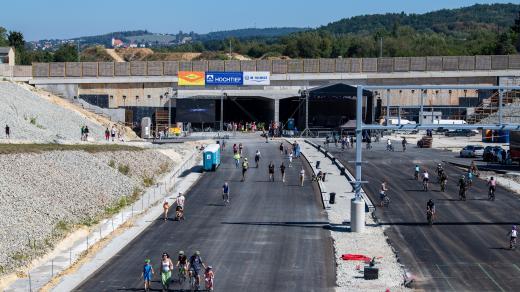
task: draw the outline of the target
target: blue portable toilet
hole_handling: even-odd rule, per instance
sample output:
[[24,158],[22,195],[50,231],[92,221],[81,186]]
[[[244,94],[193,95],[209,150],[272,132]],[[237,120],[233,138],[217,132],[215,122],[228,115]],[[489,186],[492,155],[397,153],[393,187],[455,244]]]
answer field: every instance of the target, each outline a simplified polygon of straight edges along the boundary
[[203,151],[203,169],[206,171],[214,171],[220,164],[220,145],[218,144],[209,144]]

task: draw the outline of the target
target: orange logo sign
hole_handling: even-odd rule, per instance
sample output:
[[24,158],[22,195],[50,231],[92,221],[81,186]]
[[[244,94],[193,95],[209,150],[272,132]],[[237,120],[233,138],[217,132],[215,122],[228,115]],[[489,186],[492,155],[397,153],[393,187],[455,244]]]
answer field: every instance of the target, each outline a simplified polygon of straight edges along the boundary
[[179,71],[178,74],[178,85],[183,86],[204,86],[205,84],[205,74],[204,72],[192,71]]

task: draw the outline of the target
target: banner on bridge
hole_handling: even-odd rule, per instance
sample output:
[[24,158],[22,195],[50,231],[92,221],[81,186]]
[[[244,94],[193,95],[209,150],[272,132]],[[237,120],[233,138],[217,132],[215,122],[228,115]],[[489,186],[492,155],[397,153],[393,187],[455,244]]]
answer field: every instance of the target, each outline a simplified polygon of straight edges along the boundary
[[266,71],[258,71],[254,72],[252,71],[250,72],[243,72],[243,84],[246,85],[270,85],[270,72]]
[[239,86],[244,84],[243,72],[206,72],[205,77],[205,84],[207,85],[230,86]]
[[204,86],[205,84],[205,74],[204,72],[194,71],[179,71],[178,74],[178,85],[181,86]]

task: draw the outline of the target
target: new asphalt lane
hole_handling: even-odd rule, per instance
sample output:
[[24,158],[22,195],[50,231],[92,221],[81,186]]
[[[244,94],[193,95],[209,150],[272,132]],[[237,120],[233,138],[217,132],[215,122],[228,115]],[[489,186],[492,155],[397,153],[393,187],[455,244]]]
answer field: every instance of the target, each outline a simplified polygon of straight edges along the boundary
[[[520,287],[520,250],[509,250],[509,238],[507,234],[513,224],[519,224],[519,211],[520,204],[518,196],[498,186],[496,193],[496,201],[488,201],[486,182],[477,178],[468,192],[468,201],[459,201],[457,182],[463,171],[451,165],[444,165],[448,175],[448,184],[446,192],[441,192],[435,171],[436,164],[444,160],[456,159],[456,153],[431,149],[420,149],[410,145],[404,154],[398,146],[395,152],[384,151],[384,143],[376,143],[371,151],[363,150],[363,180],[369,181],[364,187],[367,193],[376,206],[379,202],[379,188],[383,179],[387,180],[391,202],[388,208],[376,207],[375,215],[380,223],[388,227],[385,231],[405,268],[416,277],[416,287],[429,291],[518,291]],[[341,151],[332,145],[329,150],[354,173],[354,165],[348,162],[355,160],[354,150]],[[428,170],[432,183],[428,192],[422,190],[422,182],[413,178],[415,164]],[[434,226],[429,226],[426,222],[426,203],[431,197],[435,203],[437,216]]]
[[[200,249],[203,261],[215,269],[215,290],[222,291],[331,291],[335,284],[335,266],[332,242],[329,231],[323,228],[327,223],[326,215],[321,206],[319,190],[316,185],[306,181],[304,187],[299,187],[298,174],[303,165],[308,175],[312,172],[303,159],[295,159],[292,168],[287,168],[287,179],[285,183],[280,181],[279,166],[283,160],[287,166],[287,159],[278,152],[278,142],[265,143],[262,139],[245,141],[244,155],[249,158],[250,165],[245,182],[241,182],[241,170],[235,168],[232,158],[231,144],[238,141],[230,140],[222,156],[222,165],[214,172],[205,173],[186,195],[186,220],[181,222],[170,220],[165,222],[159,217],[141,234],[80,285],[75,291],[140,291],[143,286],[140,276],[144,259],[151,258],[156,273],[162,252],[168,252],[175,262],[178,250],[184,250],[188,256]],[[230,183],[231,204],[225,207],[221,198],[221,187],[226,180]],[[267,164],[272,160],[276,166],[276,182],[269,182]],[[256,170],[253,157],[258,148],[262,154],[260,167]],[[161,291],[160,277],[157,273],[151,286],[154,291]],[[169,288],[173,291],[188,289],[188,285],[181,287],[175,280]],[[176,281],[178,273],[173,273]]]

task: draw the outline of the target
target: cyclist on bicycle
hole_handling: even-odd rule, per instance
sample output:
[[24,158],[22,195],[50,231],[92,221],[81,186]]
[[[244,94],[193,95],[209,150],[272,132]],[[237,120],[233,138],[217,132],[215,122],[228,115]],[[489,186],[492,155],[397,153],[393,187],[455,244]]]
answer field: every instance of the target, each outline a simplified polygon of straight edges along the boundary
[[179,273],[184,275],[187,276],[187,271],[188,271],[187,267],[188,261],[187,257],[184,253],[184,251],[179,251],[178,260],[176,264],[176,267],[179,267]]
[[426,169],[425,171],[424,169],[423,175],[422,173],[423,180],[423,184],[425,192],[428,188],[429,178],[429,174]]
[[420,169],[418,165],[415,165],[415,168],[414,177],[417,181],[419,177],[419,175]]
[[491,177],[487,183],[489,187],[489,195],[490,199],[495,197],[496,185],[496,179],[493,177]]
[[387,197],[386,193],[388,190],[386,180],[383,180],[382,184],[381,182],[380,195],[380,204],[382,208],[384,206],[384,202],[386,195]]
[[182,193],[179,193],[177,198],[176,199],[176,205],[177,203],[176,212],[176,220],[180,220],[180,219],[184,220],[185,219],[184,215],[185,197]]
[[203,275],[203,269],[206,269],[206,266],[202,260],[200,256],[200,251],[196,251],[190,258],[188,264],[188,269],[193,277],[195,277],[195,286],[199,287],[201,278]]
[[447,180],[448,178],[445,172],[443,170],[440,176],[440,180],[441,192],[444,192],[447,184]]
[[441,163],[440,162],[437,166],[437,170],[436,168],[438,179],[439,177],[439,182],[440,180],[441,175],[444,171],[444,170]]
[[517,234],[517,230],[516,225],[513,225],[511,231],[506,235],[510,235],[510,249],[512,249],[516,247]]
[[466,198],[466,189],[467,185],[466,182],[465,177],[466,176],[462,175],[459,180],[458,182],[459,190],[459,196],[460,200],[465,200]]
[[426,209],[427,213],[427,217],[430,216],[431,216],[432,223],[435,215],[435,205],[432,199],[428,199],[430,200],[427,203]]
[[389,139],[387,139],[387,146],[386,150],[389,151],[393,151],[392,141]]

